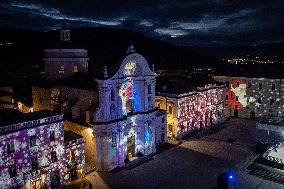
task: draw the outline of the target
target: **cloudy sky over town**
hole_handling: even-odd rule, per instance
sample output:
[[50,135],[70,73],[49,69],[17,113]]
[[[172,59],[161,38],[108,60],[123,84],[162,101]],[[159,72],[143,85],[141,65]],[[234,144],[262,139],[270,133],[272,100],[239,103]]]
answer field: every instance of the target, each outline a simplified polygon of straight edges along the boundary
[[101,27],[122,28],[140,32],[152,37],[165,39],[183,45],[219,45],[246,44],[261,44],[266,43],[279,42],[284,40],[284,1],[278,0],[171,0],[109,0],[50,0],[18,1],[4,0],[0,6],[0,27],[14,27],[28,29],[45,31],[59,28],[64,20],[72,27]]

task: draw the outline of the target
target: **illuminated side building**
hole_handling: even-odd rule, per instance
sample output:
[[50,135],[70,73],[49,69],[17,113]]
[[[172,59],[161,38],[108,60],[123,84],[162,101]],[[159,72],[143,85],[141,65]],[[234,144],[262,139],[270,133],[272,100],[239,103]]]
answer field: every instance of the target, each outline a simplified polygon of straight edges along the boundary
[[283,79],[275,79],[259,77],[245,77],[223,76],[214,76],[215,79],[226,84],[227,88],[225,114],[228,118],[230,116],[234,117],[249,118],[261,117],[270,115],[271,116],[280,116],[284,114],[284,83]]
[[63,118],[63,114],[55,114],[49,111],[41,111],[27,114],[21,113],[15,110],[7,109],[0,109],[0,150],[1,154],[0,161],[0,188],[23,188],[27,189],[42,188],[58,188],[61,184],[65,184],[69,183],[73,180],[83,177],[85,173],[84,154],[84,141],[82,137],[77,135],[74,133],[64,133]]
[[167,133],[169,137],[175,137],[179,138],[193,131],[200,130],[205,127],[220,123],[224,121],[225,95],[226,90],[225,85],[219,82],[212,80],[198,80],[194,81],[186,78],[173,78],[161,77],[158,81],[156,99],[156,106],[159,108],[167,111]]
[[146,156],[155,152],[157,145],[166,142],[166,112],[155,108],[155,73],[149,68],[148,63],[143,56],[136,53],[133,45],[128,48],[127,53],[122,60],[116,63],[110,62],[106,62],[101,65],[97,65],[97,69],[95,73],[89,74],[78,74],[58,80],[52,80],[42,81],[34,85],[32,89],[33,107],[35,111],[47,109],[64,113],[66,120],[64,125],[65,129],[72,131],[83,136],[86,141],[85,149],[86,153],[86,163],[90,170],[94,168],[98,170],[107,171],[123,166],[129,161],[134,160],[139,156]]

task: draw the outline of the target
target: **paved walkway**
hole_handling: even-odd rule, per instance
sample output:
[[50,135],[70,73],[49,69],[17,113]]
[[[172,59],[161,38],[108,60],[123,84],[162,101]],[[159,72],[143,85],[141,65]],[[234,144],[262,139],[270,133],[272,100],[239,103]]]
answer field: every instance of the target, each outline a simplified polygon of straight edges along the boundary
[[[284,189],[283,185],[259,178],[248,174],[246,167],[258,156],[254,152],[254,148],[256,143],[255,136],[256,135],[255,122],[250,120],[234,119],[225,123],[226,128],[215,134],[210,135],[197,139],[193,139],[183,140],[183,143],[172,148],[166,150],[154,156],[152,160],[130,170],[124,169],[115,173],[100,173],[94,172],[86,176],[86,180],[91,181],[93,188],[100,188],[104,189],[113,188],[148,188],[160,188],[164,189],[171,188],[210,189],[216,188],[218,175],[228,170],[229,166],[233,169],[236,179],[236,188],[241,189]],[[236,140],[231,146],[227,141],[228,138]],[[231,159],[230,157],[231,150]]]

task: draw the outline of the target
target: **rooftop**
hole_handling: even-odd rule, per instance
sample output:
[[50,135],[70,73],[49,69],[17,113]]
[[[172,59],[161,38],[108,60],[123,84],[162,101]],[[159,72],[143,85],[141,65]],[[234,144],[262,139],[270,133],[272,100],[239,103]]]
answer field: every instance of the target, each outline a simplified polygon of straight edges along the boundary
[[40,111],[28,113],[23,113],[13,109],[10,109],[0,108],[0,126],[5,126],[9,125],[14,124],[25,122],[35,120],[52,116],[57,115],[57,114],[47,110]]
[[82,136],[77,134],[69,130],[64,130],[64,141],[67,142],[73,141],[79,139],[84,137]]
[[211,84],[222,87],[224,84],[215,80],[211,78],[201,77],[203,78],[189,79],[190,78],[179,76],[181,77],[174,77],[160,76],[156,78],[156,91],[159,93],[165,93],[178,95],[190,92],[196,91],[200,91],[199,87],[205,87],[206,85]]
[[94,77],[89,74],[75,74],[75,75],[68,77],[62,79],[49,81],[44,79],[39,80],[34,83],[34,86],[37,86],[45,88],[51,88],[57,86],[67,86],[67,87],[83,89],[90,90],[97,90],[98,85],[97,84]]

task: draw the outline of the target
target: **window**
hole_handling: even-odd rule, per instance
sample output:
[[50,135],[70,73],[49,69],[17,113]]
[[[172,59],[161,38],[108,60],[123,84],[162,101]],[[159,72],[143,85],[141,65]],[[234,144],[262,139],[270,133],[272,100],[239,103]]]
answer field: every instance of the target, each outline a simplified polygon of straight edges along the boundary
[[238,96],[236,96],[236,101],[238,101]]
[[11,165],[10,164],[8,170],[9,168],[9,172],[10,178],[12,178],[16,176],[17,176],[16,167],[16,165],[14,164]]
[[78,70],[78,66],[76,65],[74,66],[73,67],[73,73],[78,73],[79,71]]
[[148,96],[148,109],[151,109],[152,107],[152,100],[151,96]]
[[235,105],[235,109],[238,109],[238,105]]
[[36,136],[30,136],[30,147],[36,146]]
[[52,151],[54,152],[51,152],[51,161],[54,162],[52,163],[57,162],[57,158],[56,151]]
[[169,114],[172,114],[172,106],[169,106]]
[[58,69],[58,73],[60,74],[64,74],[65,69],[64,66],[60,66],[56,69]]
[[173,130],[173,126],[172,125],[168,125],[169,132],[172,132]]
[[113,88],[111,91],[111,101],[115,101],[115,92]]
[[152,88],[150,83],[147,87],[148,87],[148,94],[152,94],[152,89],[150,88]]
[[273,105],[274,103],[274,99],[270,99],[270,105]]
[[258,98],[258,102],[260,105],[262,101],[261,98]]
[[165,118],[163,116],[162,121],[162,123],[165,123]]
[[226,95],[226,100],[228,100],[228,95]]
[[229,87],[229,81],[226,81],[226,86]]
[[251,87],[251,83],[249,82],[248,81],[247,88],[250,88]]
[[262,87],[262,83],[259,83],[259,88],[261,91]]
[[112,133],[112,147],[116,147],[116,134],[114,133]]
[[38,169],[38,161],[37,157],[33,157],[32,159],[31,157],[32,165],[32,171],[37,171]]
[[72,150],[70,152],[70,159],[73,163],[75,160],[75,152],[76,151]]
[[276,86],[275,84],[272,84],[271,89],[274,90],[275,90]]
[[15,152],[14,143],[14,141],[11,141],[7,143],[7,151],[9,154]]
[[56,104],[54,103],[56,102],[52,99],[50,99],[50,105]]
[[50,132],[50,142],[53,141],[55,141],[55,131],[53,130],[51,131]]

